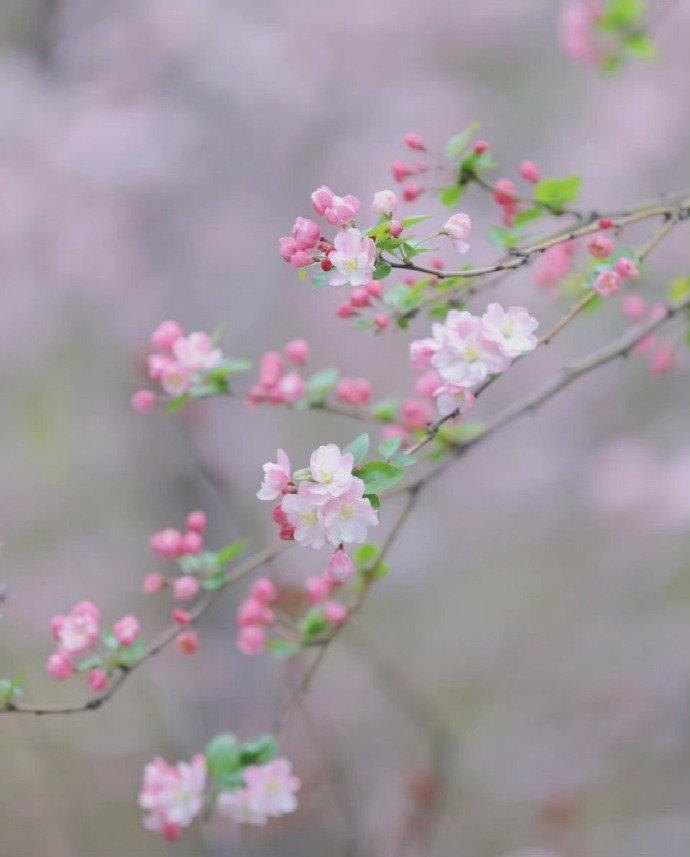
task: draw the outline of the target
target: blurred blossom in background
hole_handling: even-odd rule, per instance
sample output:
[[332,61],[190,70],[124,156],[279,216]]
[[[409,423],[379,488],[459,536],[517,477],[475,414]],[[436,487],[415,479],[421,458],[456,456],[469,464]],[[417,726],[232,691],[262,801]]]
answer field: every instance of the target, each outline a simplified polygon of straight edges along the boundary
[[[10,587],[0,620],[3,673],[27,669],[32,696],[55,700],[75,694],[44,676],[51,614],[90,597],[112,616],[136,609],[149,639],[167,621],[160,604],[139,594],[143,574],[157,567],[148,550],[148,536],[197,507],[210,512],[209,543],[217,547],[249,533],[258,547],[276,535],[254,496],[261,466],[280,444],[299,460],[321,441],[351,441],[353,427],[331,415],[250,409],[238,400],[203,403],[172,419],[139,416],[127,404],[140,383],[148,336],[162,318],[176,318],[189,330],[221,328],[224,351],[253,357],[298,336],[309,338],[315,365],[338,365],[345,375],[371,377],[375,397],[412,393],[405,335],[370,336],[335,318],[338,290],[310,291],[280,259],[276,243],[298,213],[309,215],[309,192],[323,183],[366,200],[391,183],[388,164],[401,154],[402,133],[415,129],[437,145],[476,118],[505,175],[529,157],[548,175],[583,174],[583,205],[615,207],[686,186],[690,170],[690,3],[677,3],[656,30],[660,61],[629,66],[610,81],[563,57],[558,44],[558,4],[548,0],[329,3],[220,0],[5,0],[0,9],[0,252],[2,260],[2,580]],[[194,660],[169,651],[145,666],[102,711],[63,719],[3,718],[1,853],[17,857],[145,857],[176,852],[207,855],[456,854],[462,857],[686,857],[690,850],[690,475],[688,358],[673,375],[653,377],[640,359],[607,367],[478,449],[434,484],[390,558],[394,569],[329,656],[306,705],[281,740],[303,781],[300,811],[259,832],[215,824],[172,848],[143,830],[135,798],[143,765],[154,755],[187,759],[217,731],[230,729],[246,739],[266,729],[300,666],[243,658],[233,648],[233,615],[245,588],[229,592],[200,628],[202,650]],[[625,320],[613,304],[573,326],[542,356],[493,386],[477,413],[488,414],[625,327]],[[643,288],[662,299],[670,276],[688,272],[687,231],[677,231],[653,257]],[[525,304],[538,319],[555,318],[558,309],[528,268],[497,291],[497,301]],[[462,203],[474,220],[472,261],[490,260],[496,252],[480,237],[497,217],[491,200],[473,192]],[[278,580],[298,580],[315,571],[301,550],[279,558],[270,571]]]

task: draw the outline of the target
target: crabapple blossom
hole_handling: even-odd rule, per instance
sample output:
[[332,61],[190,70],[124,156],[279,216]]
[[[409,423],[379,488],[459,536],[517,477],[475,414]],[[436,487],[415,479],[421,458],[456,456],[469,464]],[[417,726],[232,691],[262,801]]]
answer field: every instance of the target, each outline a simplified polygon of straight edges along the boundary
[[282,400],[285,404],[292,405],[301,399],[305,391],[305,383],[301,376],[296,372],[288,372],[280,380],[278,384],[278,391]]
[[402,222],[398,220],[391,220],[389,225],[389,229],[390,235],[394,238],[398,238],[402,233],[404,229]]
[[310,265],[314,261],[311,254],[305,250],[300,249],[295,239],[290,236],[284,236],[279,238],[280,252],[282,258],[294,267],[299,268]]
[[310,350],[308,343],[303,339],[296,339],[287,343],[284,348],[284,352],[287,359],[296,364],[299,365],[306,363],[309,358]]
[[365,287],[368,293],[372,297],[381,298],[383,295],[384,288],[381,281],[371,280]]
[[372,391],[370,382],[365,378],[343,378],[338,384],[336,391],[338,398],[345,403],[357,406],[365,404],[370,400]]
[[431,365],[433,357],[437,354],[441,344],[434,338],[427,338],[413,341],[409,347],[411,369],[418,371],[427,368]]
[[410,165],[400,161],[396,161],[391,164],[391,171],[396,181],[403,182],[405,179],[414,174],[414,170]]
[[241,627],[236,639],[236,644],[239,651],[246,655],[253,656],[261,654],[265,651],[266,639],[266,634],[264,628],[259,625],[248,625],[250,626]]
[[46,670],[51,677],[56,680],[64,680],[70,677],[74,674],[74,665],[70,657],[66,652],[58,650],[49,656],[46,663]]
[[634,322],[638,322],[646,317],[648,310],[648,305],[646,301],[642,296],[635,294],[627,294],[622,301],[622,311],[627,318]]
[[184,335],[182,327],[176,322],[172,320],[166,320],[161,322],[151,336],[151,343],[154,348],[162,352],[171,352],[176,341]]
[[602,234],[595,234],[587,242],[587,248],[590,254],[596,258],[605,258],[611,255],[613,251],[613,241],[608,235]]
[[422,428],[433,419],[434,414],[431,407],[427,401],[423,400],[406,400],[401,407],[401,415],[405,423],[408,427],[413,429]]
[[426,146],[422,137],[418,133],[410,132],[404,135],[404,143],[409,149],[419,151],[426,151]]
[[222,353],[220,349],[213,347],[211,339],[206,332],[195,332],[186,337],[181,337],[176,340],[173,346],[173,354],[179,365],[193,372],[206,371],[214,368],[222,361]]
[[305,591],[308,601],[312,604],[320,603],[326,600],[330,594],[331,590],[331,584],[326,577],[310,576],[305,582]]
[[129,614],[114,623],[113,628],[113,633],[119,644],[125,646],[131,646],[140,634],[140,624],[137,618],[133,614]]
[[539,169],[533,161],[529,160],[524,160],[520,165],[520,176],[526,181],[530,183],[537,183],[540,179]]
[[409,184],[404,188],[403,193],[403,197],[406,202],[413,202],[420,196],[423,191],[423,189],[420,185],[416,184]]
[[673,368],[676,357],[676,350],[673,344],[667,343],[661,343],[652,354],[649,361],[650,370],[653,374],[660,375],[667,374]]
[[168,764],[160,757],[145,766],[143,787],[139,797],[139,805],[147,814],[144,819],[144,826],[147,830],[160,833],[167,839],[173,841],[179,838],[182,829],[188,827],[201,811],[206,781],[206,762],[203,754],[196,754],[189,763],[179,762],[174,766]]
[[107,673],[101,669],[95,668],[89,671],[87,680],[89,686],[93,691],[98,692],[102,691],[108,686],[109,680]]
[[572,259],[576,246],[575,241],[565,241],[548,248],[543,255],[537,268],[535,276],[537,285],[544,288],[549,288],[554,286],[572,270]]
[[307,218],[297,217],[292,228],[292,236],[297,246],[298,250],[302,251],[312,249],[318,244],[321,234],[321,230],[317,223]]
[[385,313],[376,313],[373,318],[376,327],[378,331],[384,331],[388,327],[390,319]]
[[370,302],[370,291],[365,287],[360,286],[353,289],[350,299],[350,302],[353,307],[360,308],[368,306]]
[[416,380],[415,385],[415,391],[421,396],[428,398],[432,398],[441,385],[442,387],[442,382],[438,374],[435,370],[429,370]]
[[69,655],[78,655],[90,648],[98,640],[100,633],[100,614],[96,607],[90,602],[81,602],[71,609],[71,613],[66,616],[54,617],[52,624],[54,634],[61,650]]
[[615,270],[606,270],[598,274],[593,285],[594,290],[602,297],[609,297],[614,295],[620,290],[621,284],[621,277]]
[[150,390],[146,389],[142,389],[133,394],[131,401],[131,405],[134,410],[140,413],[146,413],[152,410],[156,402],[156,395]]
[[184,534],[183,539],[183,551],[185,554],[194,555],[200,553],[203,547],[203,538],[197,531],[189,531]]
[[342,453],[340,449],[336,444],[331,443],[318,447],[310,456],[310,468],[312,483],[307,483],[310,493],[318,502],[324,497],[337,497],[345,493],[350,487],[353,479],[352,470],[354,459],[352,453]]
[[192,385],[193,377],[193,373],[191,369],[178,363],[173,362],[165,365],[162,370],[160,377],[160,381],[164,391],[172,397],[176,397],[189,391]]
[[181,625],[187,625],[191,624],[193,620],[191,615],[188,611],[178,607],[179,608],[174,608],[171,612],[171,618],[174,623]]
[[474,407],[476,398],[470,390],[450,384],[438,388],[434,395],[435,395],[437,406],[440,416],[445,417],[455,412],[462,414],[466,413]]
[[170,527],[156,533],[151,537],[150,544],[153,551],[160,556],[169,559],[175,559],[182,555],[184,551],[184,535],[177,530]]
[[616,262],[614,269],[622,279],[632,279],[639,276],[639,271],[634,261],[626,257],[620,257]]
[[207,525],[207,517],[205,512],[201,510],[196,510],[191,512],[187,515],[186,522],[187,530],[201,534],[205,532]]
[[445,223],[442,231],[449,236],[455,249],[462,254],[466,253],[469,249],[469,244],[464,240],[468,235],[471,229],[471,221],[470,216],[462,212],[458,212],[450,217]]
[[149,572],[144,578],[142,585],[142,589],[145,594],[152,594],[161,591],[166,585],[166,578],[158,572]]
[[349,284],[353,286],[365,285],[372,277],[373,273],[376,253],[376,247],[374,241],[354,227],[338,231],[334,239],[334,250],[329,253],[328,257],[334,268],[329,281],[334,286]]
[[311,194],[312,205],[316,213],[322,216],[331,225],[346,226],[355,219],[361,203],[356,197],[349,195],[342,197],[335,195],[331,189],[323,185]]
[[473,146],[473,150],[477,155],[481,155],[485,153],[490,149],[488,141],[483,139],[479,139],[475,141]]
[[326,576],[328,580],[336,582],[340,584],[349,582],[354,575],[355,567],[351,558],[344,549],[340,548],[333,553],[328,562],[326,570]]
[[274,603],[278,597],[278,591],[272,581],[267,578],[263,577],[255,581],[250,588],[250,595],[264,604]]
[[385,189],[375,193],[373,198],[372,207],[373,212],[380,215],[392,215],[397,206],[397,199],[396,194],[391,190]]
[[182,575],[175,580],[173,586],[173,592],[176,600],[185,602],[193,600],[200,590],[200,584],[197,578],[191,575]]
[[[309,486],[305,481],[299,484],[298,493],[286,495],[282,502],[282,509],[286,516],[288,522],[294,529],[293,538],[300,546],[320,549],[325,543],[326,534],[322,510],[316,503]],[[319,498],[319,503],[323,502],[325,496]]]
[[338,601],[329,601],[323,606],[324,616],[329,624],[337,626],[343,625],[347,618],[348,612],[346,607]]
[[538,322],[523,307],[510,307],[507,312],[497,303],[491,303],[482,317],[483,332],[486,338],[498,344],[505,355],[514,358],[532,350],[537,346],[537,340],[533,333],[538,326]]
[[290,461],[284,450],[278,449],[276,455],[276,464],[270,462],[263,465],[264,477],[261,487],[257,495],[258,498],[265,501],[270,501],[275,499],[282,494],[283,490],[290,480],[291,471],[290,466]]
[[599,59],[599,51],[595,45],[594,30],[596,23],[603,14],[601,0],[582,0],[582,2],[569,3],[563,10],[560,23],[560,38],[562,47],[565,53],[573,59],[586,62],[593,63]]
[[238,609],[236,620],[239,627],[254,625],[272,624],[275,618],[272,612],[264,603],[253,597],[249,597],[243,601]]
[[295,794],[301,787],[300,779],[292,774],[292,765],[286,758],[277,758],[263,765],[249,765],[244,770],[248,806],[253,814],[268,817],[277,817],[293,812],[297,807],[297,800]]
[[407,432],[404,427],[397,425],[391,424],[386,426],[385,426],[381,433],[382,440],[386,440],[399,437],[404,440],[408,437]]
[[323,523],[325,527],[328,539],[332,545],[355,543],[362,543],[366,540],[367,528],[379,524],[377,511],[373,508],[369,499],[364,497],[364,483],[360,478],[353,477],[349,488],[341,495],[328,500],[323,509]]
[[179,654],[194,654],[198,651],[199,645],[199,639],[197,633],[191,630],[180,632],[175,639],[175,647]]

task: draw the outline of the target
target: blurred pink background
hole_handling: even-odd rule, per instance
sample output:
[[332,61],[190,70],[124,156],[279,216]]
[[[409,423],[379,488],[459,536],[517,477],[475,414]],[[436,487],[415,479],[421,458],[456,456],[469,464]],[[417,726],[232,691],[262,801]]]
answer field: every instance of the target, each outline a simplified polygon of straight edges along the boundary
[[[401,135],[413,129],[440,147],[451,134],[478,119],[504,174],[515,176],[519,162],[529,156],[549,175],[583,173],[583,206],[616,208],[665,191],[685,190],[690,174],[690,3],[677,4],[656,31],[660,62],[631,65],[611,81],[562,58],[557,41],[558,3],[539,0],[324,3],[220,0],[5,0],[0,9],[0,246],[3,287],[0,579],[10,587],[0,618],[0,674],[28,671],[27,698],[56,701],[79,695],[79,681],[57,686],[43,672],[51,615],[89,597],[111,618],[134,609],[150,639],[167,621],[163,603],[139,594],[142,575],[156,566],[148,550],[148,535],[200,506],[209,512],[211,547],[248,535],[258,547],[276,538],[270,517],[254,498],[261,466],[281,444],[299,461],[320,441],[349,442],[358,428],[334,416],[249,408],[237,400],[209,402],[174,418],[137,416],[128,408],[150,332],[162,318],[176,318],[189,330],[222,327],[225,352],[253,357],[299,335],[312,343],[313,364],[371,377],[376,398],[412,392],[404,333],[375,338],[334,318],[341,293],[309,290],[280,259],[276,245],[321,182],[364,199],[390,183],[389,163],[402,155]],[[477,449],[432,486],[391,556],[393,570],[327,657],[303,713],[294,716],[281,742],[304,781],[300,812],[257,832],[216,823],[170,847],[141,828],[136,796],[144,763],[155,755],[186,759],[221,728],[248,738],[266,729],[302,667],[243,657],[233,649],[233,614],[246,586],[229,592],[200,628],[202,651],[193,659],[167,651],[137,673],[101,712],[60,719],[2,718],[1,853],[18,857],[150,857],[161,854],[391,857],[422,854],[498,857],[520,848],[543,847],[575,857],[686,857],[690,851],[690,465],[688,360],[667,378],[652,378],[641,359],[604,369]],[[545,353],[493,387],[476,415],[488,415],[625,327],[614,305],[574,325]],[[678,230],[651,259],[644,291],[662,298],[670,277],[688,273],[688,228]],[[537,288],[530,269],[502,286],[499,299],[524,304],[546,325],[562,310]],[[474,191],[462,203],[476,221],[471,261],[489,261],[496,253],[480,236],[496,215],[492,202]],[[318,569],[322,558],[291,550],[271,570],[277,580],[300,579]],[[440,787],[432,809],[422,799],[431,781]],[[223,476],[220,489],[203,476],[206,466]],[[419,318],[411,332],[422,336],[429,322]]]

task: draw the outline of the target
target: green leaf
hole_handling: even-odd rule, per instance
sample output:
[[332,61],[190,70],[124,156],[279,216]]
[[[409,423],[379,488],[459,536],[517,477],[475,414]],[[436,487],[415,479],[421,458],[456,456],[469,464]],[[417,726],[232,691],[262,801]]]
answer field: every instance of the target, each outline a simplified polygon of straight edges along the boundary
[[95,654],[94,656],[84,659],[77,664],[76,671],[80,673],[88,672],[95,668],[102,666],[103,662],[103,658]]
[[230,562],[245,551],[250,544],[250,540],[246,539],[242,539],[227,546],[218,552],[216,557],[216,561],[219,568]]
[[217,568],[201,580],[201,584],[204,589],[211,591],[218,589],[225,585],[228,579],[227,572],[222,568]]
[[166,408],[166,413],[170,415],[175,413],[181,409],[191,398],[191,395],[187,392],[172,399],[168,404]]
[[368,499],[374,509],[379,510],[381,506],[380,498],[375,494],[370,493],[368,494],[364,494],[363,497],[364,499]]
[[354,458],[354,465],[361,463],[365,458],[368,452],[370,444],[369,434],[363,433],[344,448],[343,452],[352,454]]
[[331,271],[324,271],[319,268],[312,274],[311,283],[312,288],[316,289],[328,285],[331,275]]
[[265,647],[275,658],[284,659],[292,657],[302,651],[302,646],[298,643],[291,642],[284,640],[276,639],[274,640],[268,640]]
[[218,776],[216,778],[220,791],[233,791],[245,786],[245,779],[243,767],[238,769]]
[[474,122],[462,131],[449,139],[445,147],[445,157],[452,162],[460,161],[469,143],[480,127],[480,123]]
[[307,388],[309,395],[312,400],[321,401],[334,389],[338,382],[339,378],[339,372],[335,369],[323,369],[312,375],[307,382]]
[[354,560],[358,567],[362,568],[372,565],[378,558],[380,551],[378,545],[371,543],[365,543],[358,546],[354,553]]
[[251,370],[253,365],[252,361],[246,358],[236,358],[225,361],[225,368],[228,374],[239,374]]
[[578,197],[581,184],[581,178],[578,174],[561,179],[551,178],[544,179],[534,185],[534,200],[557,213],[562,211],[565,204],[574,200]]
[[418,224],[428,219],[429,219],[430,215],[414,215],[406,218],[401,221],[404,229],[405,229]]
[[327,633],[330,627],[321,608],[317,606],[310,609],[300,621],[299,626],[304,642],[308,643],[317,638],[321,637]]
[[378,280],[386,278],[390,274],[392,269],[391,265],[387,262],[383,260],[379,259],[376,263],[374,268],[373,277],[374,280]]
[[453,207],[458,203],[466,188],[466,185],[452,185],[440,189],[439,194],[440,202],[447,207]]
[[238,740],[233,733],[219,733],[210,740],[206,747],[205,754],[209,772],[217,778],[223,777],[238,771],[241,766],[241,755],[242,749]]
[[417,462],[416,458],[412,454],[408,452],[404,452],[399,454],[392,457],[391,462],[398,467],[407,468],[416,464]]
[[514,219],[514,227],[520,227],[530,222],[541,218],[544,214],[543,208],[535,207],[518,213]]
[[277,757],[278,752],[278,748],[276,740],[272,735],[266,734],[248,742],[244,743],[241,749],[241,761],[242,765],[262,765]]
[[399,402],[395,399],[385,399],[373,405],[372,412],[375,419],[384,422],[390,422],[396,419],[398,412]]
[[305,481],[311,480],[311,472],[310,468],[303,468],[293,472],[293,478],[292,476],[294,482]]
[[516,239],[511,230],[502,227],[494,226],[489,229],[488,237],[491,243],[498,248],[502,248],[514,246],[516,242]]
[[670,303],[677,303],[682,301],[690,292],[690,277],[685,278],[678,278],[672,281],[668,291],[668,299]]
[[384,440],[380,443],[378,448],[381,455],[385,458],[390,458],[399,448],[402,442],[402,437],[398,435],[398,436],[391,437]]
[[104,628],[101,634],[101,638],[104,645],[109,648],[114,650],[118,648],[119,644],[113,632],[112,628]]
[[599,22],[600,27],[604,29],[624,29],[631,28],[639,22],[644,12],[644,4],[643,0],[608,0],[605,4],[603,17]]
[[142,639],[138,638],[129,646],[120,646],[117,650],[117,659],[120,664],[124,666],[130,667],[142,659],[145,651],[145,647]]
[[404,469],[385,461],[370,461],[357,471],[357,476],[364,480],[366,493],[372,493],[379,494],[395,485],[404,475]]
[[390,569],[390,565],[383,562],[378,562],[371,572],[371,578],[374,580],[378,580],[384,577],[389,573]]
[[350,326],[354,329],[369,329],[375,326],[375,322],[373,318],[368,316],[366,317],[362,317],[354,320]]
[[630,53],[642,60],[649,61],[656,59],[657,55],[656,47],[651,37],[647,33],[639,32],[635,32],[626,37],[625,42],[626,47]]

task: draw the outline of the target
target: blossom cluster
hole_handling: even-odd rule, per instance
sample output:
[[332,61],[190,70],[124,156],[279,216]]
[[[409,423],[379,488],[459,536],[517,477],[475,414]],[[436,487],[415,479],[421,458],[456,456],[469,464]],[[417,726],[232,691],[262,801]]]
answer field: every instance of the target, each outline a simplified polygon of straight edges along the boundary
[[[651,333],[640,340],[633,350],[647,359],[650,371],[655,375],[664,375],[672,370],[676,362],[679,343],[674,341],[661,339],[657,334]],[[641,295],[632,293],[625,296],[621,304],[622,312],[630,321],[637,323],[647,320],[655,320],[663,317],[666,311],[665,305],[661,303],[649,304]]]
[[144,826],[147,830],[161,834],[167,841],[176,841],[204,809],[237,822],[253,825],[265,825],[267,820],[294,812],[297,807],[296,793],[301,785],[299,778],[293,775],[291,763],[287,759],[277,756],[277,748],[271,735],[241,745],[232,733],[222,733],[210,741],[204,754],[197,754],[188,762],[178,762],[172,766],[159,756],[145,767],[139,805],[145,811]]
[[[86,673],[89,688],[97,692],[105,690],[108,686],[112,670],[119,666],[128,666],[140,656],[139,646],[140,624],[135,615],[127,614],[113,624],[112,628],[101,632],[101,618],[99,609],[90,601],[83,601],[74,606],[68,614],[56,614],[51,621],[52,634],[57,644],[55,651],[47,658],[46,669],[50,676],[57,680],[64,680],[76,673]],[[101,654],[96,651],[101,642],[105,648]]]
[[[306,364],[310,355],[310,345],[303,339],[289,341],[284,347],[282,353],[275,351],[264,352],[259,362],[257,383],[250,388],[247,397],[248,403],[255,404],[266,402],[275,405],[294,405],[302,398],[306,390],[306,383],[298,369]],[[286,361],[293,364],[295,368],[286,371]]]
[[411,365],[414,370],[428,370],[431,366],[437,372],[442,384],[434,391],[440,413],[443,417],[453,412],[464,413],[473,408],[475,399],[473,392],[491,376],[506,371],[514,359],[534,349],[538,343],[534,333],[539,324],[523,307],[511,307],[506,311],[497,303],[491,303],[481,318],[466,311],[450,310],[444,323],[437,323],[432,326],[432,337],[413,341],[410,346]]

